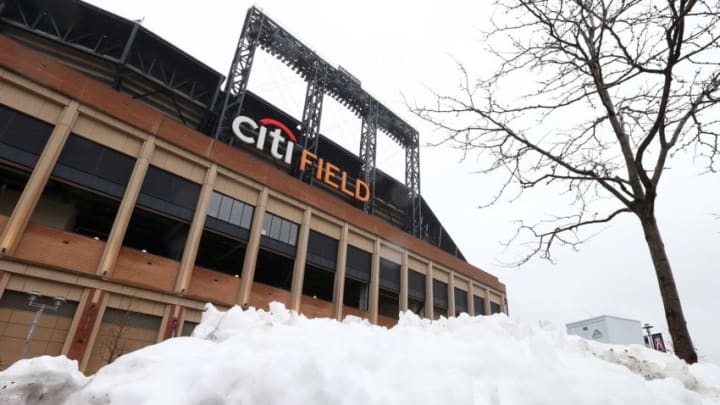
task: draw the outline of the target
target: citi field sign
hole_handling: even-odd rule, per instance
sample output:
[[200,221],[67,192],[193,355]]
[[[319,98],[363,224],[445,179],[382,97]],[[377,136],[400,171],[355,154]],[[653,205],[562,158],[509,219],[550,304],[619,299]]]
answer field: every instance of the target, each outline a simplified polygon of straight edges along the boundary
[[[297,138],[293,132],[280,121],[270,118],[264,118],[257,121],[245,116],[237,116],[232,122],[232,130],[236,138],[248,145],[253,145],[259,150],[269,154],[273,159],[281,161],[291,166],[298,164],[299,172],[311,171],[315,166],[314,178],[322,183],[362,202],[368,201],[370,197],[370,190],[366,182],[356,178],[353,186],[349,186],[348,173],[332,163],[306,149],[302,149],[298,163],[294,162],[294,153]],[[251,129],[256,135],[245,132],[245,128]],[[285,145],[285,149],[282,153],[281,145]]]

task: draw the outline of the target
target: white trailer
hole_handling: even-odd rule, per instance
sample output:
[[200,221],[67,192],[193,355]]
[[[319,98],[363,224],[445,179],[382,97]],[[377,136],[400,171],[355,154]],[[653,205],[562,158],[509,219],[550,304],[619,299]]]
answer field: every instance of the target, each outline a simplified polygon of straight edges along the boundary
[[567,324],[567,333],[588,339],[611,344],[644,344],[643,337],[643,332],[640,321],[611,316],[604,315]]

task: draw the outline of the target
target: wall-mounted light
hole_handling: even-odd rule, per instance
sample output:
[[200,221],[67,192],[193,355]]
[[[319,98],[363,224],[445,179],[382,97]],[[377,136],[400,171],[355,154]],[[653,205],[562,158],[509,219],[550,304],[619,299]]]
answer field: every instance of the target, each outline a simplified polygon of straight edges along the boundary
[[28,349],[43,313],[47,310],[54,312],[58,311],[66,301],[65,297],[59,296],[52,297],[52,305],[47,304],[42,302],[43,295],[37,291],[30,291],[28,294],[28,306],[32,308],[37,308],[33,321],[26,337],[23,349],[20,358],[25,358]]

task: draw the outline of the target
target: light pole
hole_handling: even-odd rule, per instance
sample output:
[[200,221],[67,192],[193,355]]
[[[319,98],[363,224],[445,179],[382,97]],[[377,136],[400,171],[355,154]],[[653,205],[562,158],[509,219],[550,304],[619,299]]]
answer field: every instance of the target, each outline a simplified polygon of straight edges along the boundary
[[656,349],[655,346],[655,345],[652,339],[651,330],[654,327],[648,323],[645,323],[642,328],[645,329],[648,340],[648,344],[649,344],[651,348]]
[[65,301],[65,297],[57,296],[52,299],[52,305],[46,304],[39,301],[43,297],[38,291],[31,291],[28,295],[28,306],[32,308],[37,308],[33,321],[27,335],[23,349],[20,357],[21,359],[25,358],[26,354],[42,315],[46,309],[55,313],[58,311]]

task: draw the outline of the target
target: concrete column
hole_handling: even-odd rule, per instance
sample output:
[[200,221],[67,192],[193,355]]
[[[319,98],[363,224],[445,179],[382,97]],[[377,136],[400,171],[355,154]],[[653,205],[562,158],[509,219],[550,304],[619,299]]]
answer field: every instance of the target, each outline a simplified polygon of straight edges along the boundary
[[243,266],[241,274],[241,283],[238,298],[238,304],[243,306],[249,303],[249,299],[252,287],[262,231],[268,196],[268,188],[263,188],[258,195],[254,210],[248,243],[246,248]]
[[151,135],[144,143],[138,155],[132,172],[117,212],[97,270],[97,274],[105,278],[110,277],[114,268],[132,214],[148,168],[151,157],[155,147],[155,137]]
[[13,254],[29,221],[67,139],[78,115],[79,104],[73,100],[63,111],[43,150],[23,191],[8,220],[0,239],[0,256]]
[[490,303],[491,298],[490,289],[486,287],[485,290],[485,315],[490,315],[491,313],[491,308]]
[[402,254],[400,273],[400,284],[399,307],[400,311],[408,311],[408,253],[405,249]]
[[10,273],[0,270],[0,298],[3,298],[2,297],[10,279]]
[[434,319],[433,296],[433,263],[428,261],[426,272],[426,291],[425,310],[425,314],[428,319]]
[[457,316],[456,311],[455,302],[454,287],[454,273],[450,271],[448,282],[448,315],[449,317],[453,316]]
[[508,315],[507,308],[507,299],[505,294],[501,294],[500,297],[501,312],[506,314],[507,315]]
[[468,314],[471,316],[475,316],[474,299],[474,286],[472,280],[470,280],[468,286],[468,292],[467,290],[468,298]]
[[65,343],[62,353],[71,359],[77,360],[80,365],[80,369],[83,370],[89,360],[91,349],[101,322],[104,307],[107,301],[108,295],[105,291],[98,289],[86,289],[77,308],[78,314],[75,318],[68,334],[68,338]]
[[212,164],[208,169],[202,186],[190,228],[188,234],[181,259],[179,272],[176,282],[175,291],[184,294],[188,289],[196,258],[202,233],[207,215],[208,208],[211,198],[217,174],[217,164]]
[[372,324],[377,324],[379,300],[380,253],[381,249],[379,238],[375,240],[372,257],[371,268],[371,276],[369,288],[369,319]]
[[337,260],[334,283],[333,308],[332,317],[338,320],[341,320],[343,315],[342,313],[344,297],[345,274],[347,254],[348,225],[346,222],[343,226],[338,244]]
[[303,218],[298,235],[298,239],[292,277],[291,290],[291,297],[290,308],[300,313],[300,307],[305,269],[309,234],[310,230],[310,225],[312,214],[312,209],[308,206],[304,212]]

